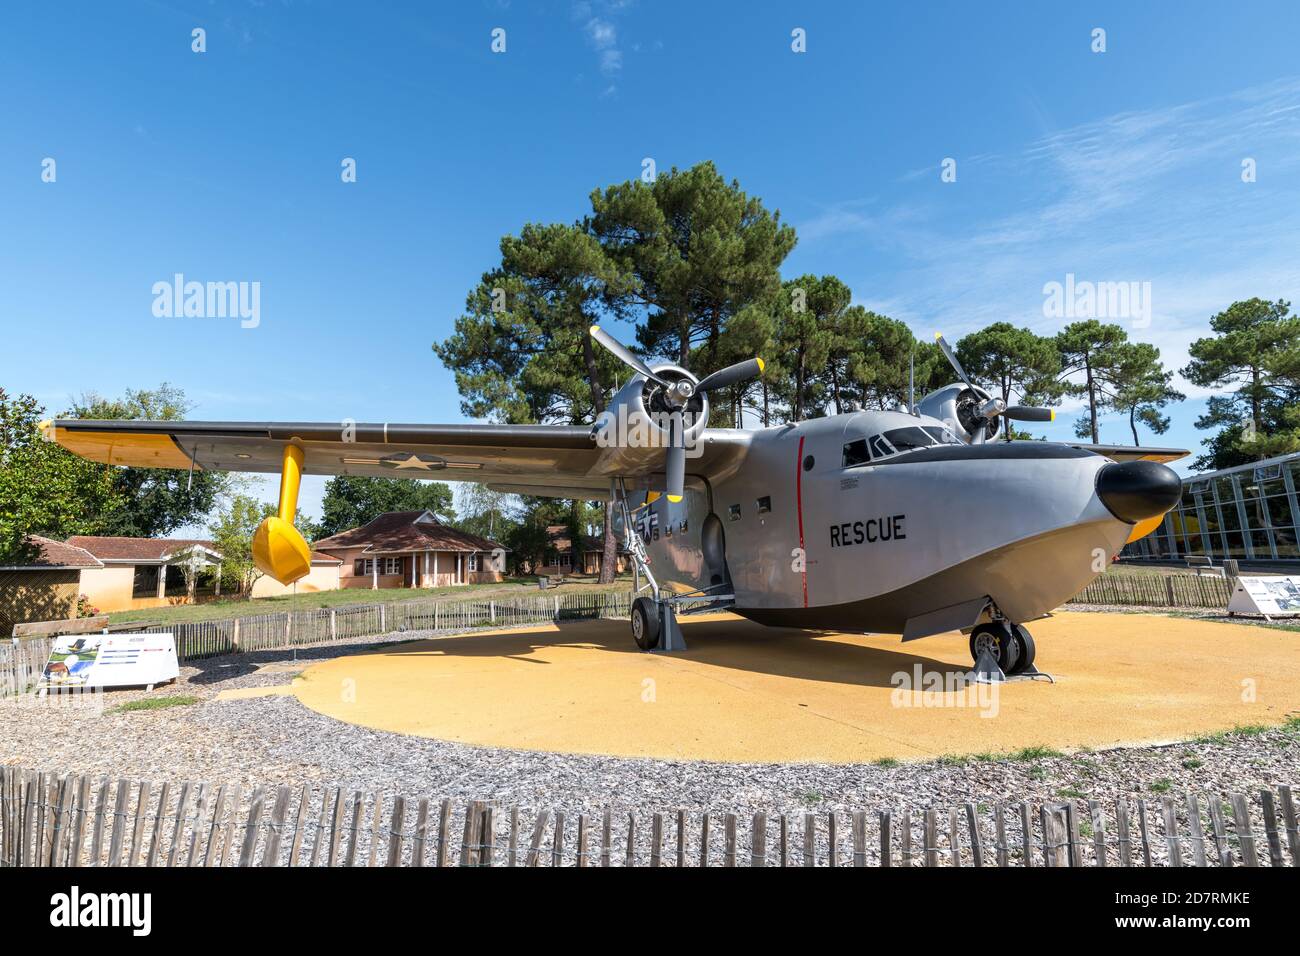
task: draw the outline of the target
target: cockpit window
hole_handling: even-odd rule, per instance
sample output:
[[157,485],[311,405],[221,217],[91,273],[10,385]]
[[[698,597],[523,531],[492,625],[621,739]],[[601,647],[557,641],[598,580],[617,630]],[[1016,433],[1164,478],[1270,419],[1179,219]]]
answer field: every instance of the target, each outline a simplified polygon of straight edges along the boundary
[[948,428],[939,426],[921,426],[925,432],[931,436],[940,444],[961,444],[961,442]]
[[858,439],[843,445],[843,467],[849,467],[869,463],[870,458],[866,439]]
[[845,443],[843,447],[843,468],[862,465],[898,454],[937,445],[962,444],[949,429],[941,426],[907,426],[887,431],[882,434]]
[[937,439],[932,436],[920,426],[909,426],[884,432],[884,436],[900,453],[920,448],[930,447],[938,443]]

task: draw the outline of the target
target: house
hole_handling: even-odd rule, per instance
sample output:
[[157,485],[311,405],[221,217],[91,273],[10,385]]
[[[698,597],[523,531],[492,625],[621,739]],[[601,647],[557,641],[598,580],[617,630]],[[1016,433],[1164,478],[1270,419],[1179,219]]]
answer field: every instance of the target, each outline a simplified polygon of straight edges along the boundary
[[[580,535],[578,545],[575,549],[569,529],[563,524],[547,526],[547,534],[550,542],[546,563],[533,570],[535,574],[558,576],[573,574],[599,575],[603,562],[603,538],[587,535]],[[616,573],[622,573],[627,568],[627,552],[620,547],[617,553]]]
[[507,549],[495,542],[443,525],[428,511],[384,513],[364,525],[315,542],[314,548],[341,560],[340,586],[346,588],[427,588],[473,583],[500,582],[503,578]]
[[83,549],[36,535],[26,537],[26,553],[12,564],[0,566],[0,637],[8,637],[16,624],[32,621],[68,619],[75,617],[83,571],[103,568],[103,563]]
[[314,549],[311,553],[311,564],[309,573],[304,577],[288,585],[282,584],[268,575],[262,575],[256,579],[251,590],[251,598],[272,597],[297,593],[308,593],[339,589],[341,585],[341,570],[343,562],[340,558]]
[[67,545],[87,552],[99,562],[98,567],[88,567],[81,570],[80,589],[91,605],[107,612],[191,603],[220,595],[220,568],[222,557],[210,541],[193,539],[138,538],[117,536],[74,536],[67,539]]

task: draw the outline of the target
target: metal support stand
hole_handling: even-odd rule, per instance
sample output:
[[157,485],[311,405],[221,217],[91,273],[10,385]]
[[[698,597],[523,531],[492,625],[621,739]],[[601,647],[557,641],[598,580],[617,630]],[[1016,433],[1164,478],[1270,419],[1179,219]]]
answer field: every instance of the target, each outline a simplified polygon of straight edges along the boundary
[[664,601],[657,601],[660,624],[660,634],[658,646],[650,653],[667,653],[688,650],[678,623],[675,610],[671,603]]
[[991,654],[986,650],[982,650],[975,663],[974,667],[968,674],[968,679],[973,682],[990,684],[1026,680],[1033,680],[1041,678],[1051,683],[1055,683],[1054,679],[1050,674],[1040,671],[1033,665],[1015,674],[1009,676],[1005,674]]

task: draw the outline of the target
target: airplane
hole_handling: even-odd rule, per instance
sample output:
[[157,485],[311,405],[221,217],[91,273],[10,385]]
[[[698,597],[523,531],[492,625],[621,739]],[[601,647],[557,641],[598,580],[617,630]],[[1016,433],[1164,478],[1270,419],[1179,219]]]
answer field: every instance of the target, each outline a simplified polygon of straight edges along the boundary
[[505,493],[614,502],[635,570],[631,628],[636,645],[646,651],[682,649],[675,613],[721,607],[766,626],[902,635],[904,641],[957,630],[968,635],[972,660],[1001,675],[1035,674],[1036,647],[1026,624],[1047,616],[1101,573],[1124,545],[1153,531],[1182,494],[1180,477],[1164,463],[1185,456],[1187,450],[995,439],[1004,421],[1050,421],[1053,409],[1008,405],[972,381],[941,334],[935,337],[960,380],[892,411],[863,410],[764,428],[708,428],[710,394],[762,375],[761,359],[743,361],[700,378],[678,364],[648,364],[597,325],[589,333],[633,373],[592,426],[545,425],[53,420],[41,424],[44,436],[80,456],[114,465],[281,474],[278,510],[258,527],[252,546],[257,567],[285,585],[309,573],[311,549],[293,524],[301,474],[360,475],[475,481]]

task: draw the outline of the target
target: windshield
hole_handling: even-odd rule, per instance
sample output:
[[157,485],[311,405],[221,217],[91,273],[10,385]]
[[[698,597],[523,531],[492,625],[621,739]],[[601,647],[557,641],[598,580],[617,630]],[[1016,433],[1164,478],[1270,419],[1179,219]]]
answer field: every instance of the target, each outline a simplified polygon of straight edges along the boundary
[[847,468],[865,464],[910,451],[940,445],[962,444],[949,429],[941,426],[906,426],[865,438],[861,438],[845,443],[843,447],[843,467]]

